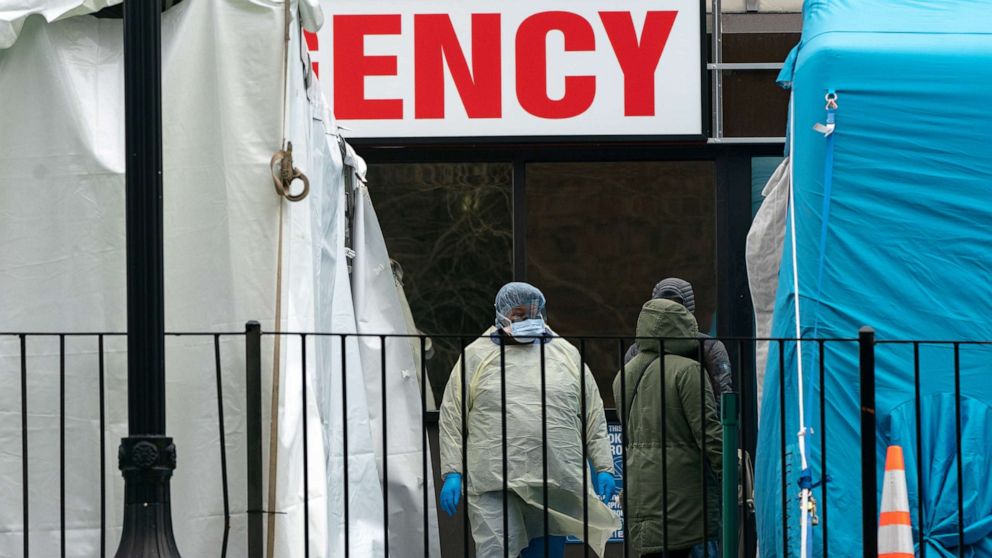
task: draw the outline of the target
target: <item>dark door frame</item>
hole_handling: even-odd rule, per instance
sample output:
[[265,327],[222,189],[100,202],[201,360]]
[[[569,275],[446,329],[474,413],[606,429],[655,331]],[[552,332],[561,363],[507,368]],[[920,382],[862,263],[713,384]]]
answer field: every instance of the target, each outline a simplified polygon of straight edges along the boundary
[[[356,143],[368,164],[437,163],[464,163],[471,162],[508,163],[513,165],[513,191],[512,212],[513,234],[513,280],[526,281],[526,164],[537,162],[611,162],[712,161],[715,165],[717,308],[717,336],[745,338],[754,336],[753,309],[750,296],[745,257],[746,238],[752,221],[751,177],[753,157],[782,156],[782,143],[752,144],[714,143],[494,144],[411,145],[399,148]],[[741,446],[754,455],[757,436],[756,381],[752,343],[726,342],[735,374],[735,384],[741,394]],[[753,518],[747,518],[745,546],[753,551],[755,546]]]
[[744,248],[751,220],[751,157],[782,155],[782,144],[635,143],[583,144],[461,144],[395,147],[359,143],[362,155],[369,164],[486,162],[513,164],[513,280],[526,280],[526,189],[526,163],[589,162],[709,161],[715,162],[716,189],[715,196],[716,215],[717,295],[718,334],[724,337],[753,337],[753,317],[747,281]]

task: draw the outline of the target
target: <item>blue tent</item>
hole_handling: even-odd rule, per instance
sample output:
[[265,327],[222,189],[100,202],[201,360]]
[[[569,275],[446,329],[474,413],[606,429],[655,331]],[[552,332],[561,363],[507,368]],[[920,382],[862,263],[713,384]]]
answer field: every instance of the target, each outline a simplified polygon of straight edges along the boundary
[[[886,343],[895,340],[992,340],[992,5],[986,0],[806,0],[802,40],[790,56],[780,79],[791,86],[793,95],[789,142],[793,168],[795,235],[787,223],[772,330],[774,337],[796,338],[795,304],[798,299],[801,338],[855,338],[860,325],[874,326],[881,344],[876,348],[879,487],[887,443],[904,446],[915,542],[926,544],[930,556],[970,556],[992,556],[992,347],[986,345],[920,344],[920,436],[917,440],[914,345]],[[762,558],[800,555],[799,482],[801,465],[798,437],[800,396],[804,407],[808,464],[814,487],[820,524],[811,528],[811,555],[849,556],[861,556],[861,489],[857,343],[839,341],[801,343],[803,389],[799,393],[799,350],[795,342],[770,346],[761,413],[756,473],[759,539]],[[960,417],[964,542],[958,542],[958,410]],[[955,401],[955,353],[960,366],[961,405]],[[836,94],[836,110],[829,111],[825,96]],[[827,134],[831,117],[836,128]]]

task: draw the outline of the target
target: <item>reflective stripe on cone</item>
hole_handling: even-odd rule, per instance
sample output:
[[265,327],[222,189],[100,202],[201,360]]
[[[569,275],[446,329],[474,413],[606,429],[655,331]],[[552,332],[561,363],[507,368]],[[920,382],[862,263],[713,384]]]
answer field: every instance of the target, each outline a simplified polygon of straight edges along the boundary
[[878,558],[915,558],[911,519],[902,447],[893,445],[888,447],[886,461],[878,534]]

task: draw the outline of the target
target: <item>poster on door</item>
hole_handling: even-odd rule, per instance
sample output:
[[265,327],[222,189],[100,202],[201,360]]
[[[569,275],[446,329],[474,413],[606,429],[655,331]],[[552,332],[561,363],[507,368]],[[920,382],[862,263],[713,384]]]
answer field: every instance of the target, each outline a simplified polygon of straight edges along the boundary
[[[623,542],[623,525],[624,517],[622,504],[623,474],[624,474],[622,448],[623,448],[622,435],[622,428],[619,422],[611,422],[607,424],[608,434],[614,465],[614,475],[617,488],[617,492],[611,500],[606,505],[619,517],[621,524],[620,528],[612,534],[608,542]],[[571,544],[582,544],[582,540],[571,536],[566,539],[566,543]]]

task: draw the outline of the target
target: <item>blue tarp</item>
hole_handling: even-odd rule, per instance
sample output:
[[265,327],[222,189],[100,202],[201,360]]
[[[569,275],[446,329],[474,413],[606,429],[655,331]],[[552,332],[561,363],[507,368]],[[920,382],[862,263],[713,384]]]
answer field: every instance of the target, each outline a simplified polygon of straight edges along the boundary
[[[992,7],[987,0],[821,0],[805,2],[803,36],[780,79],[793,87],[795,217],[802,337],[854,338],[862,324],[874,327],[880,340],[992,340]],[[931,557],[958,555],[957,415],[953,345],[923,344],[920,349],[922,455],[917,453],[914,346],[884,343],[877,346],[878,479],[881,488],[886,443],[893,441],[904,445],[914,536],[919,544],[921,529]],[[830,481],[814,489],[821,524],[812,528],[813,556],[821,556],[826,532],[831,556],[861,556],[861,489],[857,343],[824,343],[822,384],[818,343],[805,342],[803,356],[808,453],[813,482]],[[761,414],[757,461],[758,531],[762,558],[799,555],[797,344],[785,342],[780,361],[778,346],[770,347]],[[989,458],[992,441],[992,347],[966,344],[959,347],[962,437],[965,556],[992,556],[992,466]],[[773,328],[774,337],[795,338],[791,233],[786,233]],[[838,94],[831,180],[826,188],[827,139],[812,126],[826,121],[825,95],[831,88]],[[785,458],[784,493],[781,460],[783,439]],[[923,516],[921,521],[918,483],[922,485]]]

